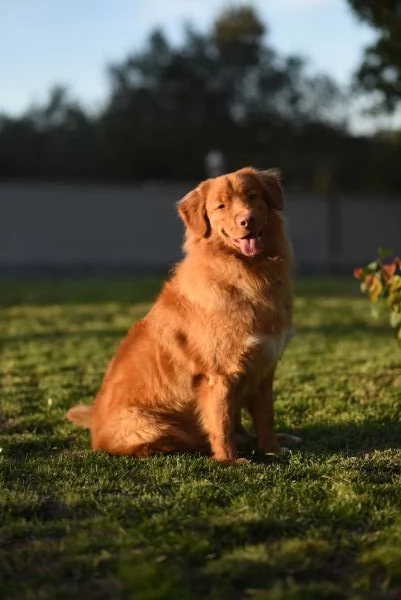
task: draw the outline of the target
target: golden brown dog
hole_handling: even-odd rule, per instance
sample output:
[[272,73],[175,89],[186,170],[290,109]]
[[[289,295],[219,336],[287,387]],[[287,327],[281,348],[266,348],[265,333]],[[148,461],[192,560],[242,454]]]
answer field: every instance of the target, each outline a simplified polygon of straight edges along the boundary
[[265,452],[281,453],[280,443],[296,443],[298,438],[274,432],[273,379],[276,366],[289,336],[292,316],[291,249],[282,223],[283,197],[277,170],[261,172],[249,167],[232,173],[207,180],[185,196],[178,204],[178,211],[186,227],[185,258],[177,265],[173,276],[165,285],[158,299],[146,317],[134,324],[108,368],[99,393],[92,407],[80,405],[69,410],[67,417],[79,425],[91,428],[93,448],[121,455],[146,456],[152,453],[182,450],[208,452],[218,461],[232,463],[237,461],[235,434],[247,435],[241,424],[241,408],[248,409],[255,429],[258,447]]

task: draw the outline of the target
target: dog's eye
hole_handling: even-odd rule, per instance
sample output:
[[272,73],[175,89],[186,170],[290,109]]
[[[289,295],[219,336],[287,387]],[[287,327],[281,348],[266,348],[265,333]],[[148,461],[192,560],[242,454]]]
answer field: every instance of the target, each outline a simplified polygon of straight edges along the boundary
[[249,201],[253,201],[257,199],[257,194],[254,192],[250,192],[248,195],[248,199]]
[[217,208],[219,210],[221,210],[225,208],[225,205],[222,203],[218,205]]

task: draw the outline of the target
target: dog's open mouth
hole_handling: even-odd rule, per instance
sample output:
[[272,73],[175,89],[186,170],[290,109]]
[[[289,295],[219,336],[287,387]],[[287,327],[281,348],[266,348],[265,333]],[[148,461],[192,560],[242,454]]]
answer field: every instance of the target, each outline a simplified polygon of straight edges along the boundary
[[230,238],[235,246],[238,247],[243,255],[251,257],[255,256],[259,254],[263,251],[263,247],[262,232],[260,231],[256,233],[252,232],[245,236],[241,238]]

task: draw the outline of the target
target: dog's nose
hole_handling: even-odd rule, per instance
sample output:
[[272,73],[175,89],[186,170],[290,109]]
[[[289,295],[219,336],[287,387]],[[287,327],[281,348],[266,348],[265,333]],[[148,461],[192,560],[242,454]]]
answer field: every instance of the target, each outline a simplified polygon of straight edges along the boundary
[[253,225],[255,219],[252,213],[242,213],[238,215],[237,215],[235,219],[236,225],[243,228],[248,228],[252,225]]

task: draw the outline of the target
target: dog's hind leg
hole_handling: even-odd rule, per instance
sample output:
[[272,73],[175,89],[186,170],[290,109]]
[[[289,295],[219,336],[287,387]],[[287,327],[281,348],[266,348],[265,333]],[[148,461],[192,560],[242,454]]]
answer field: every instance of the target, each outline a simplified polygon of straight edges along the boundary
[[157,453],[169,453],[179,451],[185,451],[210,453],[207,440],[196,423],[181,423],[175,415],[131,407],[122,411],[118,416],[106,422],[101,428],[92,430],[92,447],[97,450],[106,450],[112,454],[142,457]]
[[241,408],[237,407],[236,411],[235,420],[235,432],[234,436],[235,442],[237,449],[248,450],[255,449],[257,444],[256,436],[248,432],[242,423],[241,416]]

